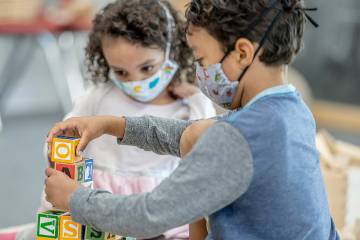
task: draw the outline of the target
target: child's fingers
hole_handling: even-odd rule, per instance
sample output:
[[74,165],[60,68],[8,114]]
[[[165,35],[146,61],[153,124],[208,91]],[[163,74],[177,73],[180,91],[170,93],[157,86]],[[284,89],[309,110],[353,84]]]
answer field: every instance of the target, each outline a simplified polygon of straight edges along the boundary
[[54,169],[52,168],[47,168],[45,171],[45,175],[48,177],[50,177],[58,172]]
[[62,128],[63,130],[63,124],[61,123],[56,123],[53,128],[49,131],[47,139],[48,144],[49,143],[51,143],[53,138],[63,131]]
[[53,138],[56,136],[60,135],[58,134],[71,133],[72,136],[76,131],[78,126],[77,125],[75,121],[67,121],[63,122],[60,122],[55,124],[53,128],[49,131],[48,135],[47,142],[51,143]]
[[79,155],[83,154],[82,153],[85,149],[88,143],[92,140],[90,134],[88,132],[84,132],[80,139],[80,141],[77,147],[77,154]]

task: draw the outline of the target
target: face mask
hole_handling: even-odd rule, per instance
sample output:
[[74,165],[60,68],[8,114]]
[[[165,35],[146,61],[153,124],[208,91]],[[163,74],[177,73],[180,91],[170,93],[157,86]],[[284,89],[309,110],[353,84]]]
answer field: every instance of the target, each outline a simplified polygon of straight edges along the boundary
[[195,63],[196,65],[196,74],[199,84],[201,91],[210,99],[215,103],[224,108],[229,108],[233,100],[234,96],[237,91],[238,86],[240,81],[230,81],[223,71],[222,66],[222,61],[216,64],[205,67],[202,67],[199,63]]
[[154,75],[147,79],[138,81],[134,81],[124,82],[117,78],[113,71],[110,72],[110,78],[115,85],[125,93],[129,96],[141,102],[149,102],[155,99],[169,84],[172,80],[176,73],[179,67],[178,64],[170,60],[170,54],[172,38],[172,34],[175,28],[175,23],[174,19],[169,10],[160,0],[159,3],[164,10],[166,14],[168,26],[168,42],[166,47],[165,60],[160,68]]
[[[222,64],[225,58],[229,55],[231,51],[228,51],[223,58],[219,63],[205,67],[203,67],[198,63],[196,63],[196,72],[197,78],[199,82],[200,87],[203,93],[215,103],[229,110],[239,85],[244,76],[247,72],[252,63],[243,70],[240,75],[237,81],[230,81],[224,72],[222,68]],[[253,62],[266,40],[274,25],[281,15],[282,11],[279,11],[271,23],[260,42],[258,47],[254,55]],[[260,20],[264,19],[277,2],[277,0],[273,0],[270,8],[266,8],[260,15],[257,20],[250,24],[244,35],[246,37],[249,32],[257,25]]]
[[114,73],[112,70],[110,77],[114,84],[125,93],[129,96],[141,102],[149,102],[155,99],[169,84],[178,70],[178,64],[175,63],[167,59],[158,71],[154,75],[149,78],[144,80],[136,81],[124,82],[116,78]]

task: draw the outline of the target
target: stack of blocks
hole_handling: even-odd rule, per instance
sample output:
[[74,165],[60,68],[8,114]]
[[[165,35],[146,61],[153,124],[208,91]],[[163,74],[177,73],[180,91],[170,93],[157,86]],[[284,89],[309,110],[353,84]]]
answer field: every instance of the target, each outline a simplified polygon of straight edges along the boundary
[[[69,213],[57,210],[51,210],[37,214],[37,240],[52,240],[56,239],[61,240],[86,240],[94,239],[98,240],[103,239],[111,240],[120,239],[114,234],[100,232],[90,226],[83,226],[73,221]],[[51,161],[54,162],[54,167],[55,169],[64,173],[72,179],[77,181],[86,187],[92,187],[93,177],[93,159],[86,159],[76,154],[76,149],[80,139],[76,138],[62,137],[58,137],[53,139],[52,148]],[[128,238],[122,238],[123,239],[130,240],[135,238]]]

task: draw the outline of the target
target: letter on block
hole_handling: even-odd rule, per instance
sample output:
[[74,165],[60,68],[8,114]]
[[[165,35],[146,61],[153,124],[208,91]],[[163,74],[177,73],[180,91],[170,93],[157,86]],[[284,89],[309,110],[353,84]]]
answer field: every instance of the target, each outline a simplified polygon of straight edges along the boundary
[[87,159],[86,161],[85,159],[84,171],[85,169],[84,176],[84,182],[91,182],[93,179],[93,160],[91,159]]
[[45,211],[47,212],[40,213],[38,214],[37,219],[37,239],[40,240],[54,239],[58,239],[59,235],[59,228],[58,228],[60,220],[60,216],[65,213],[64,212],[58,211]]
[[55,164],[55,169],[64,173],[69,177],[70,177],[70,178],[75,180],[76,174],[76,165],[72,164],[56,163]]
[[[85,159],[84,161],[77,162],[73,164],[55,163],[55,169],[64,173],[72,179],[78,181],[79,183],[83,183],[84,182],[86,163]],[[91,179],[90,181],[92,181],[92,161],[87,163],[89,166],[87,170],[91,172],[87,174],[91,176],[89,176],[87,177]]]
[[82,232],[82,226],[72,220],[71,216],[67,215],[68,216],[61,216],[60,219],[60,228],[59,226],[60,232],[59,230],[60,234],[59,240],[81,240]]
[[77,146],[79,143],[80,139],[76,138],[60,137],[58,137],[53,139],[52,148],[52,160],[53,162],[64,163],[69,163],[71,164],[76,162],[80,160],[79,156],[76,154],[76,150]]
[[90,226],[83,226],[83,238],[81,239],[86,240],[90,239],[93,240],[116,240],[117,238],[118,237],[114,234],[101,232]]
[[85,168],[84,164],[78,164],[76,167],[76,180],[81,183],[84,182],[84,168]]

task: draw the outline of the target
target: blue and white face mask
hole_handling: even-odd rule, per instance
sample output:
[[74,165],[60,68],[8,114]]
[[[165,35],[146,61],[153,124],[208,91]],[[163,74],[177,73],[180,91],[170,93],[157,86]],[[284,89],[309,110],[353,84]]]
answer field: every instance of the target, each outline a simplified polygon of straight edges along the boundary
[[149,102],[155,99],[169,84],[172,80],[176,73],[179,67],[178,64],[168,59],[162,64],[160,69],[152,76],[146,79],[137,81],[133,81],[125,82],[118,79],[112,70],[110,74],[110,78],[116,86],[129,96],[140,102]]
[[168,27],[168,40],[166,48],[165,58],[164,62],[158,71],[152,76],[146,79],[137,81],[131,81],[125,82],[120,79],[118,79],[113,71],[110,71],[110,78],[113,83],[120,89],[129,96],[141,102],[149,102],[153,100],[163,92],[170,83],[179,69],[179,65],[175,62],[170,59],[170,55],[172,38],[172,34],[175,29],[175,23],[174,19],[169,10],[163,3],[159,1],[159,3],[165,11],[167,17]]

